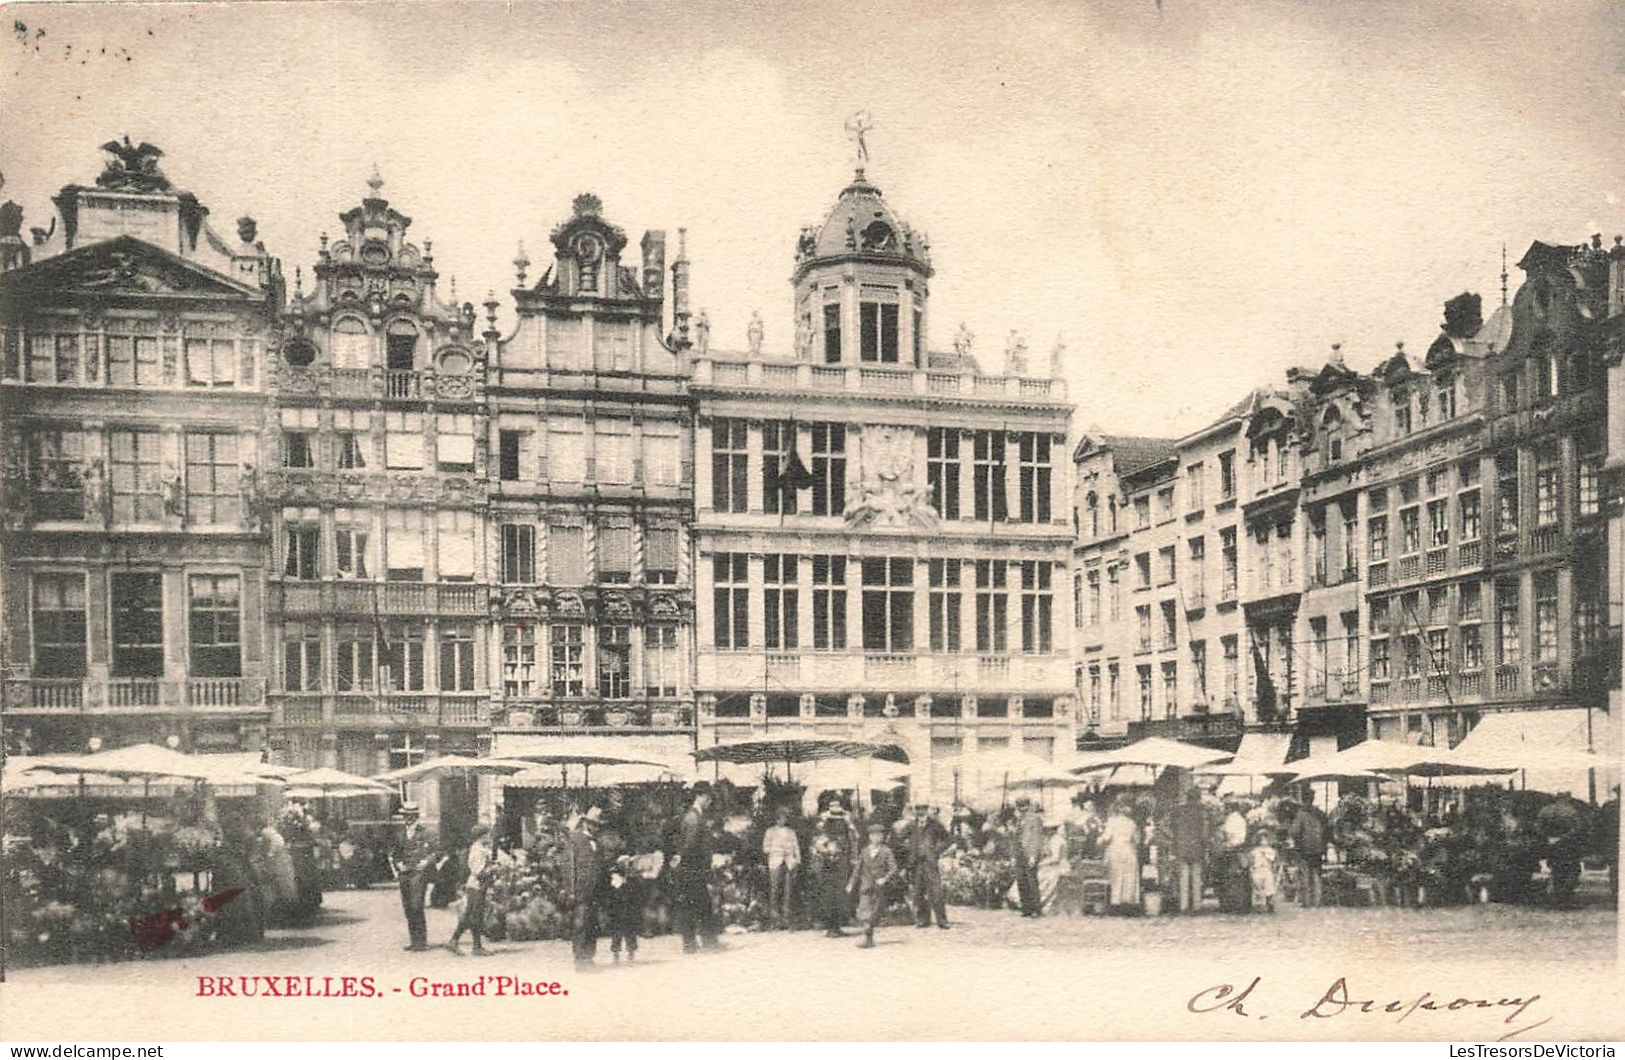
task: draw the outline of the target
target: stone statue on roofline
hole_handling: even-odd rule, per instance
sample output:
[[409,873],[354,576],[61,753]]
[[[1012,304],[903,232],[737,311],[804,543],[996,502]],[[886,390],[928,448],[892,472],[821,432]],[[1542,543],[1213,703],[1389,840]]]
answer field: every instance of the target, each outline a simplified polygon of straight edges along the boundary
[[750,356],[754,358],[761,356],[764,342],[764,326],[759,311],[753,311],[747,330],[747,343]]
[[1053,379],[1062,378],[1067,348],[1063,335],[1058,334],[1054,345],[1050,353],[1049,375]]
[[965,322],[961,322],[952,342],[953,348],[957,356],[965,358],[970,356],[975,337],[973,333]]
[[707,311],[703,307],[694,322],[695,344],[697,355],[704,356],[709,353],[709,347],[711,326]]
[[1028,373],[1027,351],[1028,347],[1025,339],[1018,330],[1012,329],[1008,334],[1005,355],[1005,374],[1009,376],[1024,376]]

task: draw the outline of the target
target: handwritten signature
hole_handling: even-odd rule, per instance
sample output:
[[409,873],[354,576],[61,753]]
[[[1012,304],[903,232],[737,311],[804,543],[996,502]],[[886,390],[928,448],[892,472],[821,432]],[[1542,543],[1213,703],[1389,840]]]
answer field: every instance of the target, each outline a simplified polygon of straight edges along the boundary
[[[1324,1020],[1365,1015],[1394,1018],[1395,1023],[1402,1023],[1418,1012],[1458,1012],[1469,1010],[1509,1011],[1501,1023],[1510,1029],[1496,1040],[1507,1041],[1551,1022],[1550,1017],[1518,1026],[1513,1025],[1528,1013],[1542,995],[1532,994],[1526,997],[1497,997],[1437,996],[1426,990],[1418,996],[1393,999],[1353,997],[1345,978],[1339,976],[1323,993],[1318,1000],[1298,1014],[1298,1020]],[[1187,1011],[1198,1014],[1227,1012],[1236,1017],[1268,1019],[1256,994],[1263,977],[1255,977],[1241,989],[1230,983],[1218,984],[1199,991],[1186,1002]]]

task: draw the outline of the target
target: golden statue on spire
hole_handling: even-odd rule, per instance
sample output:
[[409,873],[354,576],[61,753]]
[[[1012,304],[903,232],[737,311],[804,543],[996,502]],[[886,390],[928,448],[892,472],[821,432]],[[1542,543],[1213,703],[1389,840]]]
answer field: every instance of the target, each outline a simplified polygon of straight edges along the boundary
[[875,126],[867,110],[861,110],[848,117],[844,127],[856,143],[856,169],[859,176],[863,174],[869,159],[866,136]]

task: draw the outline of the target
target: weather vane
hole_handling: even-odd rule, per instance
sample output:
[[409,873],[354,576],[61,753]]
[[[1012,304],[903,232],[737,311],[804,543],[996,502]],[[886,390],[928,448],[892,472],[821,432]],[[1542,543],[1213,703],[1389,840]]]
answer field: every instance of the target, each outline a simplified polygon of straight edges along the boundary
[[860,176],[865,170],[869,157],[865,134],[874,128],[874,124],[867,110],[860,110],[847,119],[845,127],[856,143],[856,167]]

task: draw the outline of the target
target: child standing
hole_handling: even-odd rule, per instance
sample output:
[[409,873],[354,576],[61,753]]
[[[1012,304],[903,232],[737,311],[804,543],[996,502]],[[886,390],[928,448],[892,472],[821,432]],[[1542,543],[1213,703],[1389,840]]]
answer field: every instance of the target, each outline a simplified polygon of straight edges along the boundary
[[619,962],[624,943],[627,961],[635,961],[643,922],[644,904],[644,882],[630,855],[622,854],[615,861],[610,871],[606,896],[607,913],[610,927],[612,960]]
[[885,889],[898,872],[896,858],[885,842],[885,827],[877,822],[868,826],[868,842],[857,860],[848,884],[848,891],[856,891],[858,898],[857,918],[865,931],[859,948],[871,948],[874,944],[874,930],[885,905]]
[[1250,854],[1251,905],[1254,911],[1274,912],[1274,899],[1277,888],[1277,854],[1268,831],[1261,831]]

